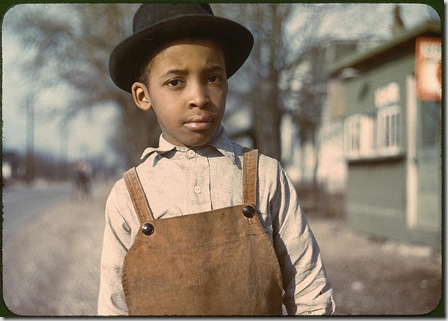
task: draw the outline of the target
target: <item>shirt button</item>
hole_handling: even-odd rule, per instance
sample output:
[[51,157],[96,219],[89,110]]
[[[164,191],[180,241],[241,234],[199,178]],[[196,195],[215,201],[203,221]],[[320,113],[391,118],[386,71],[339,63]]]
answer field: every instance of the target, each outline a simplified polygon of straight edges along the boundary
[[197,194],[200,194],[202,190],[201,189],[199,186],[195,186],[194,188],[194,192]]
[[194,150],[190,149],[186,152],[186,157],[189,159],[191,159],[195,157],[196,153]]

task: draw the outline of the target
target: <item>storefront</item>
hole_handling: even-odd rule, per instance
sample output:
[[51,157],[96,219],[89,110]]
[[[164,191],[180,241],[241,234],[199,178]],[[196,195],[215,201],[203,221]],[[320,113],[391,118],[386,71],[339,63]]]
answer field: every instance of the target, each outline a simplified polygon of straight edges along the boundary
[[329,95],[341,98],[331,102],[329,107],[344,111],[344,150],[348,168],[346,205],[348,222],[354,228],[373,235],[436,247],[441,247],[442,215],[442,143],[441,40],[440,24],[428,22],[398,35],[368,52],[349,57],[332,68]]

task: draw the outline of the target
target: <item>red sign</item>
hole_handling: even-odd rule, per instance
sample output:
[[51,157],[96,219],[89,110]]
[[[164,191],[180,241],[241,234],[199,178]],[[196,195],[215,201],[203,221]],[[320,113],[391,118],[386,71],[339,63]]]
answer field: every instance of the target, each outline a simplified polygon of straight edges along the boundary
[[417,93],[419,99],[429,101],[441,101],[442,93],[442,67],[441,60],[442,56],[441,49],[441,38],[420,37],[416,39],[416,71]]

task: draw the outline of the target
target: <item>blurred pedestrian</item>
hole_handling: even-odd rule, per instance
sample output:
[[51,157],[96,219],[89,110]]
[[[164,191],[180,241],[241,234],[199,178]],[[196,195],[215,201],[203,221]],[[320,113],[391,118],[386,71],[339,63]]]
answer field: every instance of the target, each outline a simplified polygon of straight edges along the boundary
[[91,169],[89,163],[85,161],[81,161],[76,164],[74,183],[72,190],[72,199],[79,200],[84,200],[90,198],[90,192],[91,186],[90,173]]
[[317,243],[301,210],[294,187],[278,161],[231,142],[221,124],[224,112],[228,87],[227,79],[237,71],[248,57],[253,45],[253,36],[246,28],[232,21],[214,16],[208,4],[202,3],[155,4],[149,3],[141,5],[134,16],[134,34],[119,44],[112,52],[109,65],[111,77],[118,87],[131,93],[137,106],[144,110],[153,110],[162,130],[158,148],[148,148],[143,154],[144,161],[136,168],[130,169],[111,191],[106,207],[98,313],[105,315],[282,315],[282,302],[290,314],[330,314],[334,312],[333,292],[327,277]]

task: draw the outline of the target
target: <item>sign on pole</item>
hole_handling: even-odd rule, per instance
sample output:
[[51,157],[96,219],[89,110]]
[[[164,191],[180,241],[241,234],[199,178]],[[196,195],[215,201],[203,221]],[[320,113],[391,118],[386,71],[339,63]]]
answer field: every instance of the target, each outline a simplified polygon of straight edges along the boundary
[[431,101],[441,101],[442,93],[442,64],[441,60],[442,56],[441,49],[441,38],[420,37],[416,39],[416,71],[417,91],[417,95],[420,100]]

